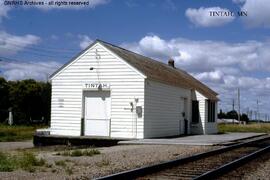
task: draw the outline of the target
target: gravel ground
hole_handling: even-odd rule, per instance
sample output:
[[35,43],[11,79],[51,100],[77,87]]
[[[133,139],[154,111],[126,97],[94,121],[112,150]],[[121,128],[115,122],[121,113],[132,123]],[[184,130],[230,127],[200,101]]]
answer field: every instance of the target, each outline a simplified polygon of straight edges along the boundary
[[[78,157],[71,157],[55,155],[60,151],[52,148],[31,149],[27,149],[36,153],[40,157],[45,159],[48,165],[44,167],[37,168],[36,172],[32,173],[19,170],[12,172],[0,172],[0,179],[24,179],[22,180],[39,179],[85,179],[107,175],[121,171],[152,164],[159,162],[166,161],[170,159],[174,159],[191,155],[196,153],[208,151],[219,147],[207,146],[195,146],[173,145],[120,145],[111,147],[97,148],[102,153],[91,157],[84,156]],[[61,160],[65,161],[66,165],[64,166],[54,164],[56,162]]]
[[247,164],[225,175],[221,178],[219,179],[235,179],[254,180],[258,179],[263,180],[269,180],[270,178],[270,153],[269,153],[262,156],[261,157],[251,161]]

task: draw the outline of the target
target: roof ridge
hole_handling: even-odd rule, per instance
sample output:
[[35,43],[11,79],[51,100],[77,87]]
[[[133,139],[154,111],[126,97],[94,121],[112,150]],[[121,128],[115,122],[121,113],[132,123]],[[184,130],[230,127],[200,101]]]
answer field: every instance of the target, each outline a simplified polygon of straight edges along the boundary
[[136,55],[138,55],[151,60],[152,61],[156,62],[155,63],[157,62],[161,64],[165,65],[169,67],[172,67],[167,64],[159,60],[151,58],[146,56],[130,50],[124,48],[110,43],[99,39],[96,39],[97,42],[99,42],[107,44],[112,46],[116,48],[117,48],[127,51]]
[[[181,69],[181,68],[176,67],[172,67],[165,63],[159,60],[154,59],[138,53],[132,51],[116,45],[110,43],[99,39],[96,40],[96,41],[106,45],[113,46],[111,47],[116,48],[128,52],[126,53],[131,53],[135,55],[135,56],[139,56],[148,60],[152,61],[153,63],[157,63],[162,66],[167,68],[167,70],[174,71],[176,71],[178,73],[182,73],[191,78],[197,83],[202,85],[213,93],[217,94],[216,92],[211,89],[206,85],[191,75],[186,71]],[[185,78],[184,79],[188,81],[185,76]]]

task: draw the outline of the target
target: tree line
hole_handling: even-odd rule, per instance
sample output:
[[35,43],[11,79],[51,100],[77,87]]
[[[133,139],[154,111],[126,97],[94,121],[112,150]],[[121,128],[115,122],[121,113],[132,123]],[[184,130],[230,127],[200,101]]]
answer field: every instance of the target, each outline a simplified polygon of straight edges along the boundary
[[36,122],[48,124],[50,119],[51,89],[51,84],[48,82],[41,82],[31,79],[24,80],[18,81],[8,81],[4,78],[0,76],[0,122],[2,123],[7,121],[9,115],[9,111],[11,111],[13,115],[13,120],[14,124],[31,124]]
[[[238,120],[238,112],[234,110],[230,111],[226,113],[221,110],[220,111],[218,114],[218,118],[221,119],[233,119]],[[248,114],[242,113],[244,114],[240,114],[240,121],[244,121],[248,122],[249,120],[249,119],[247,115]]]

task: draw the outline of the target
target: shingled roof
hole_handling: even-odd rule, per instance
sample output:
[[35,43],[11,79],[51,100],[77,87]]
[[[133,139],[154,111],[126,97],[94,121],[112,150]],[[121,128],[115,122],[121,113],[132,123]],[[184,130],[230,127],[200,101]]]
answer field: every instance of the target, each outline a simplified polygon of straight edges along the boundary
[[190,75],[185,71],[182,70],[152,59],[136,53],[114,45],[100,40],[96,40],[104,46],[121,58],[141,72],[145,75],[148,79],[164,83],[170,85],[196,90],[202,94],[207,98],[211,100],[218,100],[217,96],[218,94],[214,91]]
[[69,64],[75,60],[81,55],[98,42],[135,68],[143,74],[149,79],[170,85],[196,90],[202,94],[207,98],[211,100],[218,100],[217,96],[218,94],[186,72],[180,69],[173,67],[161,62],[152,59],[136,53],[117,46],[101,40],[97,40],[90,45],[84,50],[77,55],[50,76],[50,80],[52,78],[59,72]]

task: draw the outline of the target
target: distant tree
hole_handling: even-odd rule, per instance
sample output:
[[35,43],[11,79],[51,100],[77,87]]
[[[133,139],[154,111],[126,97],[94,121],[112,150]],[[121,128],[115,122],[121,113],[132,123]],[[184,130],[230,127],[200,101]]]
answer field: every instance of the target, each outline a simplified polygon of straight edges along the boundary
[[3,122],[8,116],[8,108],[11,107],[12,109],[14,121],[15,124],[28,124],[32,123],[32,120],[39,120],[44,119],[45,123],[48,123],[50,119],[50,111],[51,83],[39,82],[32,79],[17,81],[9,81],[7,82],[4,78],[0,78],[0,121]]
[[223,112],[221,108],[220,111],[218,114],[218,118],[221,119],[225,119],[226,118],[226,114],[224,113]]
[[0,122],[4,122],[8,117],[8,109],[10,105],[9,101],[8,90],[8,84],[6,80],[4,78],[0,77]]
[[249,122],[249,118],[248,118],[247,114],[243,113],[241,116],[241,121],[245,121],[246,123]]
[[227,112],[227,119],[238,119],[238,113],[234,110]]

